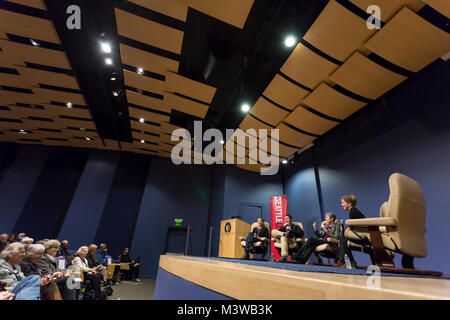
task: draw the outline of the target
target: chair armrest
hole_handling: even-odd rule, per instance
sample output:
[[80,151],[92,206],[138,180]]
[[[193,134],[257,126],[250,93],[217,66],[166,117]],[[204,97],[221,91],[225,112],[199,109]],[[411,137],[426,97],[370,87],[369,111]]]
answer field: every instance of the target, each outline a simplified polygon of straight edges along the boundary
[[346,224],[350,226],[359,226],[363,227],[368,226],[396,226],[397,224],[397,220],[391,217],[384,217],[380,218],[374,218],[354,219],[349,219],[345,221]]
[[339,242],[340,241],[334,238],[328,237],[327,240],[328,242],[338,244]]

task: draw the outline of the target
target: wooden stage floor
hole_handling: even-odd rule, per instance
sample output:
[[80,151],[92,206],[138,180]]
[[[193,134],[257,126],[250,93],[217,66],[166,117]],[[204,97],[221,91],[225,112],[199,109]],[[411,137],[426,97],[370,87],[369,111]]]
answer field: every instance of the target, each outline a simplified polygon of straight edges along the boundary
[[367,300],[440,299],[450,299],[450,280],[426,278],[387,276],[379,276],[379,287],[372,287],[376,283],[367,275],[356,275],[314,272],[296,271],[236,263],[229,261],[210,260],[198,257],[166,255],[161,255],[159,264],[161,268],[174,275],[211,290],[235,299],[252,300]]

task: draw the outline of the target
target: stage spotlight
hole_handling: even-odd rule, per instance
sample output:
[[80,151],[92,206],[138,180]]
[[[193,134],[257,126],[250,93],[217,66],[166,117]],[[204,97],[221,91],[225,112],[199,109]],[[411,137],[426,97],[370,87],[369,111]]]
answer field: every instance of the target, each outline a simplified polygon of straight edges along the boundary
[[111,58],[107,58],[106,57],[105,62],[107,65],[112,65],[113,63],[112,59]]
[[110,80],[113,81],[117,80],[117,73],[113,72],[115,73],[112,73]]
[[246,113],[247,112],[250,110],[250,106],[249,105],[245,103],[246,104],[244,104],[241,106],[241,110]]
[[220,144],[222,144],[222,145],[226,142],[224,140],[220,140]]
[[137,73],[141,75],[144,74],[144,69],[142,68],[138,68],[137,71]]
[[88,141],[90,141],[92,139],[88,137],[84,138]]
[[139,122],[144,123],[145,121],[145,119],[144,118],[140,118],[139,121]]
[[112,50],[110,44],[106,42],[102,42],[101,45],[102,51],[105,53],[111,53]]
[[286,37],[286,38],[284,42],[287,47],[291,47],[295,45],[297,41],[297,39],[293,36],[290,36]]
[[143,144],[145,143],[145,140],[144,141],[143,139],[139,141]]
[[283,164],[287,164],[288,162],[285,158],[282,162]]
[[73,106],[71,102],[67,102],[69,103],[66,103],[66,105],[68,108],[72,108],[72,106]]
[[119,96],[119,91],[113,91],[113,96],[115,96],[115,97]]

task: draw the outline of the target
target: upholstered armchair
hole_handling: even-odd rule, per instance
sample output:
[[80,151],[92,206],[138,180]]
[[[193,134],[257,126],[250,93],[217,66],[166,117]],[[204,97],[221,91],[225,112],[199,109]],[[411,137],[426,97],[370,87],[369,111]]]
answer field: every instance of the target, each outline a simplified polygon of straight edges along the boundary
[[[303,238],[296,238],[295,241],[293,241],[289,242],[289,255],[291,255],[295,252],[301,248],[305,241],[305,239]],[[280,239],[279,239],[272,237],[272,240],[274,243],[275,248],[280,252],[281,252],[281,243]],[[292,222],[293,224],[299,226],[304,232],[304,228],[302,223],[300,222]]]
[[[263,255],[263,259],[267,253],[269,244],[270,244],[270,239],[266,238],[263,238],[263,240],[254,242],[254,246],[253,244],[254,249],[252,253],[259,253]],[[246,248],[246,237],[240,236],[239,238],[241,242],[242,247]],[[251,227],[249,231],[250,233],[254,228],[258,227],[258,222],[254,222],[251,226]],[[268,222],[264,222],[264,224],[267,230],[268,230],[268,234],[270,234],[270,225]]]

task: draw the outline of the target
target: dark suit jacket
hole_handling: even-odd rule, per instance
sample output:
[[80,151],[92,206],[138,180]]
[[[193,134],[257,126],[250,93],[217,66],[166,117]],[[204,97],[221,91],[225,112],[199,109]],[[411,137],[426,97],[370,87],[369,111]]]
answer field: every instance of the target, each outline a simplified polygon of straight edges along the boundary
[[[291,233],[297,238],[303,238],[304,234],[304,231],[297,225],[291,223],[291,224],[287,226],[291,226]],[[279,230],[279,231],[284,232],[286,232],[287,231],[285,226],[281,226]]]
[[[255,233],[260,237],[264,237],[270,239],[270,236],[267,228],[265,226],[258,231],[258,229],[257,227],[253,228],[252,233],[255,234]],[[254,239],[256,240],[254,241],[260,241],[258,240]]]

